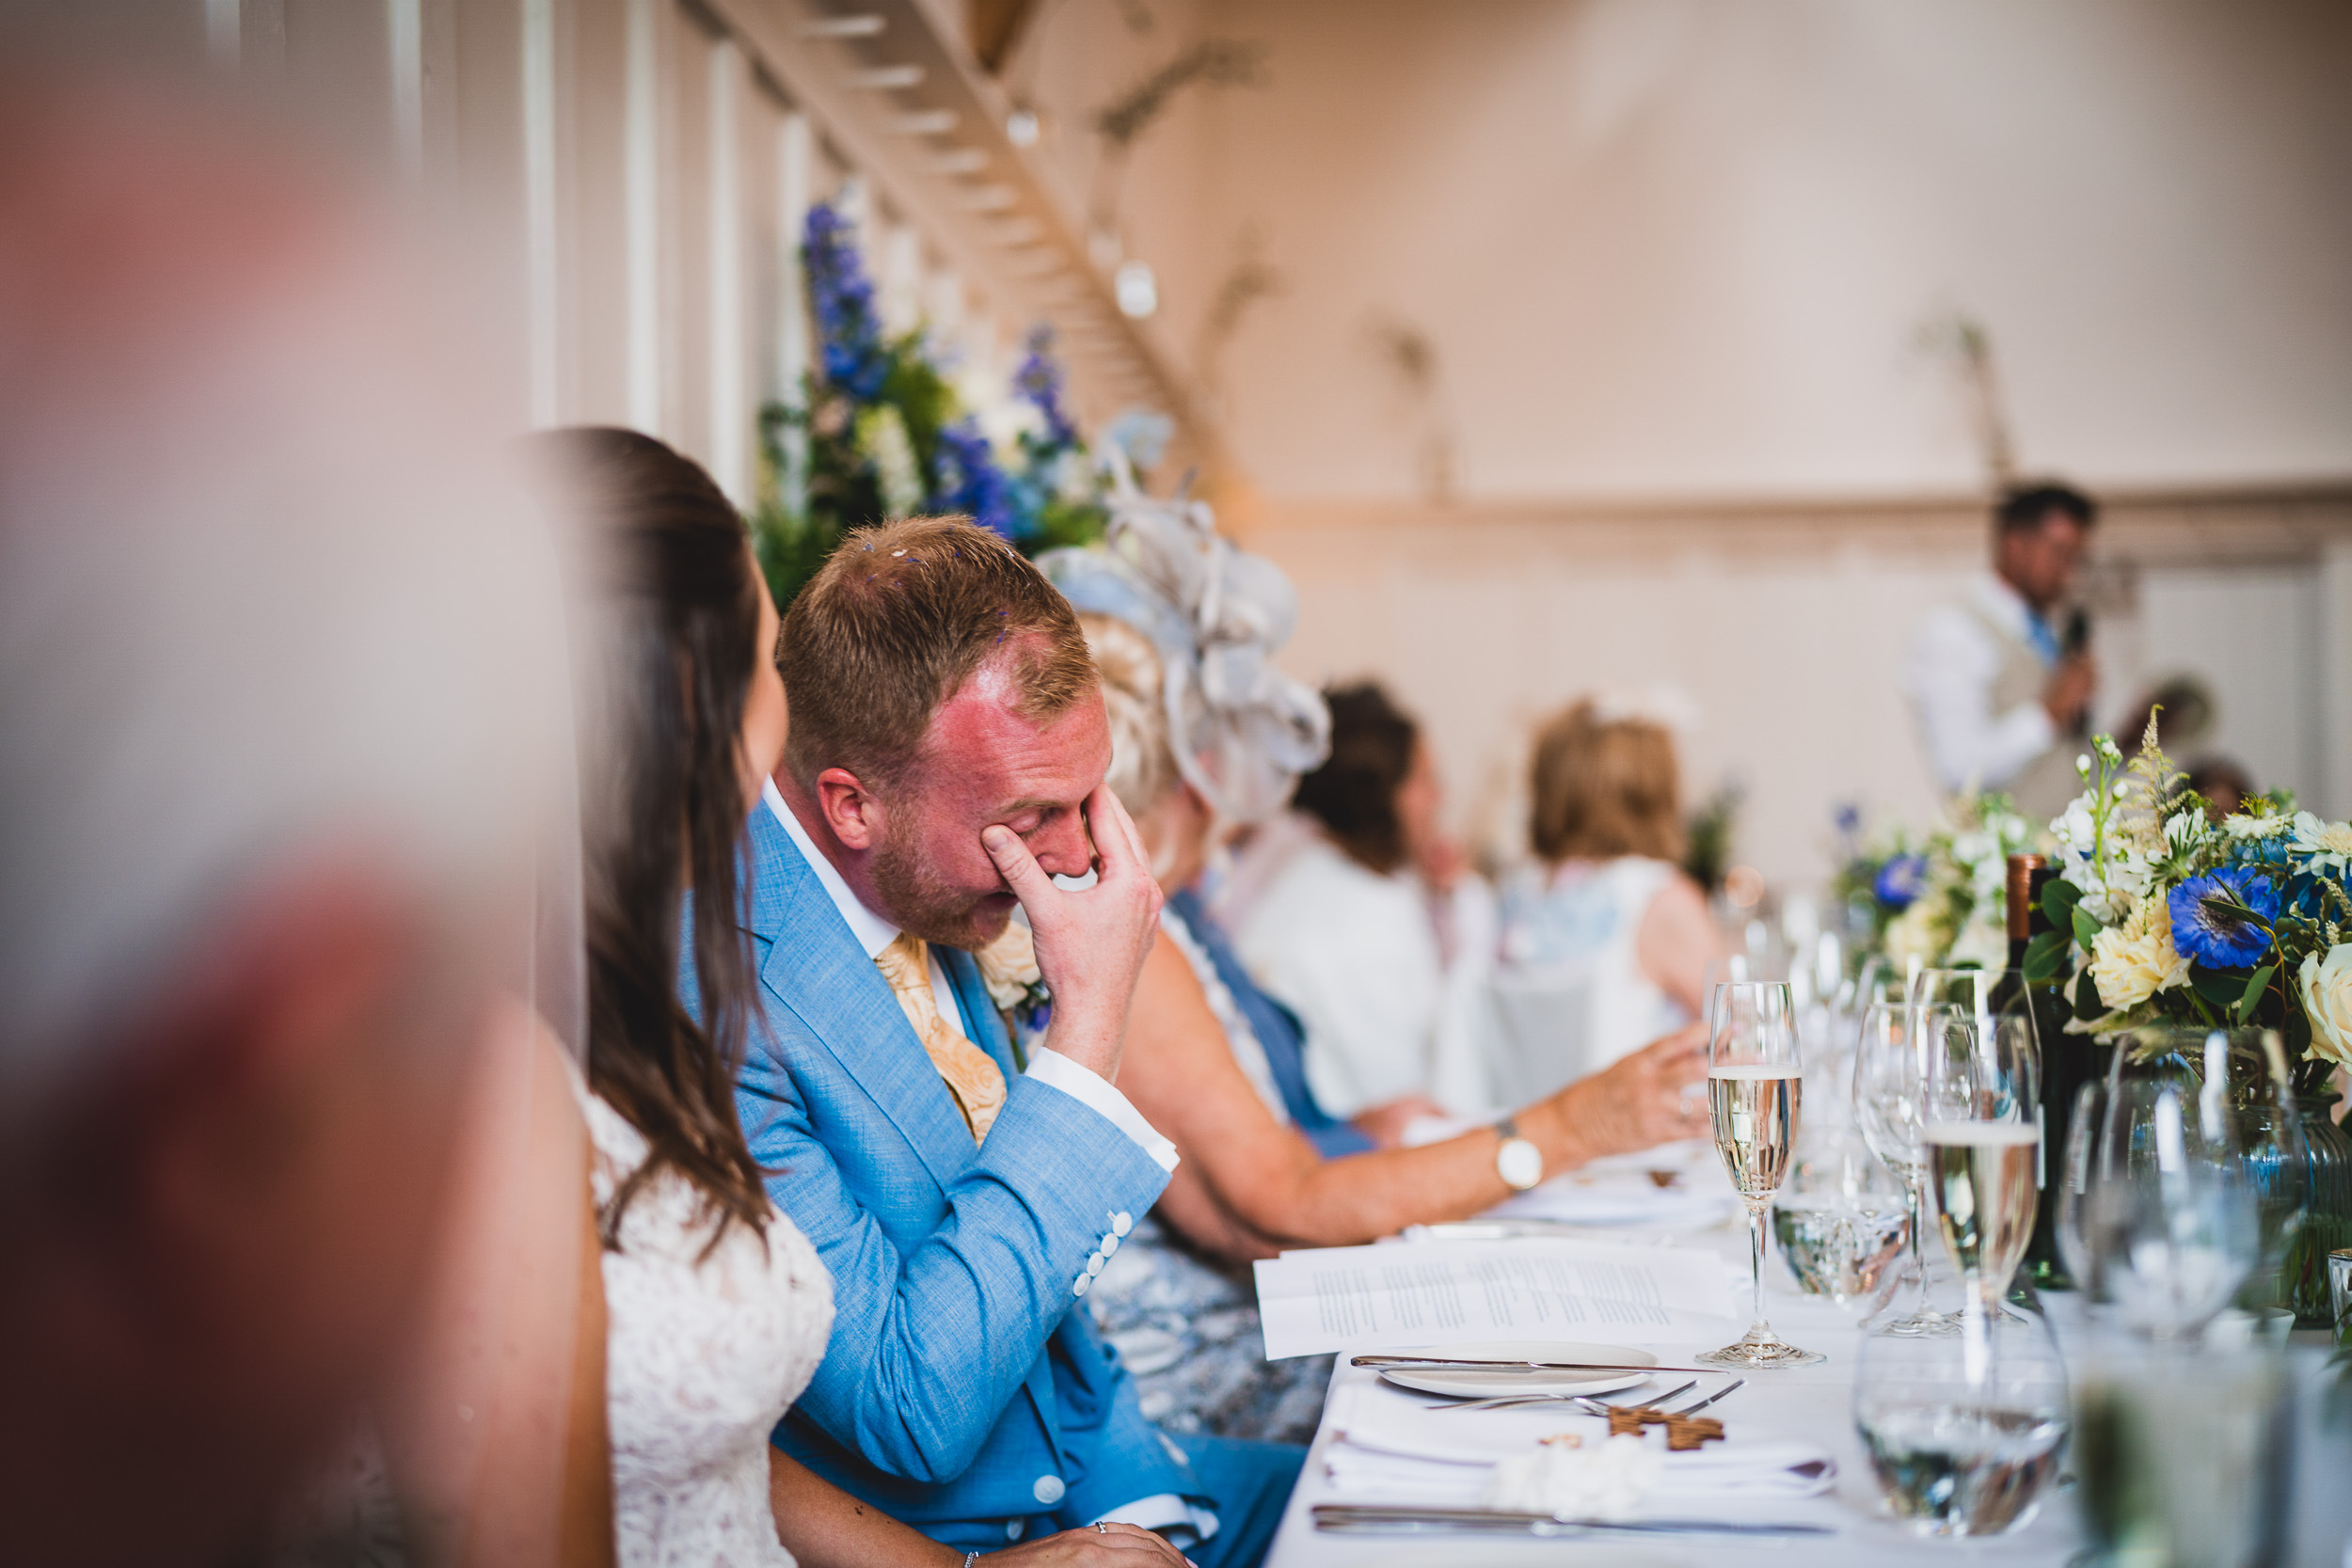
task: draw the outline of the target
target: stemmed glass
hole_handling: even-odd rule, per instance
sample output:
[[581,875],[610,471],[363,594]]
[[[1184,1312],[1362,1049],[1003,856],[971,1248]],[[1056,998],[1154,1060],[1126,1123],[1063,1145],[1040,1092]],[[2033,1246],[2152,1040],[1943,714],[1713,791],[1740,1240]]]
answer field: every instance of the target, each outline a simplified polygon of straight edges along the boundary
[[1918,1008],[1899,1002],[1873,1002],[1864,1009],[1853,1064],[1852,1099],[1855,1121],[1870,1151],[1902,1181],[1908,1199],[1913,1301],[1910,1312],[1876,1326],[1879,1331],[1902,1337],[1947,1331],[1950,1320],[1929,1307],[1925,1230],[1925,1148],[1921,1133],[1926,1057],[1925,1034],[1942,1026],[1934,1015],[1950,1009]]
[[2077,1210],[2078,1240],[2100,1294],[2112,1301],[2126,1324],[2159,1339],[2194,1340],[2262,1261],[2263,1233],[2255,1192],[2244,1169],[2237,1127],[2226,1096],[2226,1068],[2200,1078],[2175,1058],[2174,1065],[2118,1073],[2107,1085],[2098,1135],[2082,1153],[2089,1171]]
[[1708,1365],[1742,1369],[1774,1369],[1819,1363],[1825,1357],[1781,1341],[1765,1319],[1763,1262],[1768,1208],[1786,1176],[1796,1133],[1802,1092],[1802,1071],[1791,990],[1787,982],[1728,981],[1715,986],[1710,1012],[1708,1087],[1715,1146],[1749,1212],[1752,1244],[1753,1323],[1741,1340],[1696,1358]]
[[2020,1013],[1973,1012],[1950,1006],[1929,1009],[1922,1017],[1923,1069],[1921,1131],[1930,1203],[1947,1250],[1969,1288],[1963,1312],[1995,1317],[2031,1235],[2037,1201],[2040,1131],[2036,1101],[2036,1054],[2029,1018]]

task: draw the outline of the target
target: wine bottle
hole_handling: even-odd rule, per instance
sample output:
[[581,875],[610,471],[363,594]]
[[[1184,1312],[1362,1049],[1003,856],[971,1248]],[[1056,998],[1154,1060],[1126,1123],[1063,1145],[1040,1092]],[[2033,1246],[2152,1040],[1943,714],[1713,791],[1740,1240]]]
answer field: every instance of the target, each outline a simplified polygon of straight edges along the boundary
[[2001,982],[2012,1004],[2027,1009],[2032,1019],[2039,1059],[2037,1095],[2042,1133],[2037,1166],[2038,1196],[2032,1231],[2026,1252],[2026,1275],[2037,1288],[2071,1289],[2056,1240],[2059,1185],[2055,1177],[2065,1149],[2074,1100],[2092,1069],[2089,1038],[2064,1031],[2069,1013],[2058,982],[2027,982],[2027,950],[2037,939],[2054,928],[2043,908],[2042,892],[2055,871],[2041,854],[2012,854],[2006,858],[2006,902],[2009,968]]

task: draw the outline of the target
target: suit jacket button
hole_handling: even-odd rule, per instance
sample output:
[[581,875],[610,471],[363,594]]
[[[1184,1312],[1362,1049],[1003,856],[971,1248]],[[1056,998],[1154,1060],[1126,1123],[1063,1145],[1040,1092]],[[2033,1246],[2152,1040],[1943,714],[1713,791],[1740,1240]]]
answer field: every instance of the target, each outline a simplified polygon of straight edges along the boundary
[[1005,1531],[1008,1541],[1019,1541],[1025,1530],[1025,1521],[1017,1518],[1008,1522]]
[[1100,1275],[1106,1260],[1098,1253],[1089,1259],[1086,1271],[1089,1276]]
[[1112,1230],[1116,1236],[1123,1238],[1132,1231],[1133,1222],[1131,1215],[1125,1212],[1120,1212],[1112,1217]]
[[1039,1477],[1032,1488],[1034,1497],[1041,1506],[1050,1507],[1059,1504],[1065,1494],[1065,1485],[1059,1477],[1050,1474]]
[[1073,1295],[1080,1297],[1086,1294],[1092,1281],[1092,1276],[1082,1272],[1073,1279]]
[[1101,1246],[1101,1252],[1106,1259],[1116,1254],[1120,1244],[1120,1239],[1115,1233],[1105,1237]]

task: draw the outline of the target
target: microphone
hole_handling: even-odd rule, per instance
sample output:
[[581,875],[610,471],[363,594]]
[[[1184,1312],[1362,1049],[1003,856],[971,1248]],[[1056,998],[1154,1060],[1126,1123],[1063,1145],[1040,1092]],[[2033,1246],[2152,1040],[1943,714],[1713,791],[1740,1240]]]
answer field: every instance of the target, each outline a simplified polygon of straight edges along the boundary
[[[2061,639],[2062,657],[2073,657],[2084,654],[2088,649],[2091,626],[2086,611],[2080,605],[2071,609]],[[2072,733],[2077,737],[2088,736],[2091,721],[2090,706],[2087,703],[2077,716]]]

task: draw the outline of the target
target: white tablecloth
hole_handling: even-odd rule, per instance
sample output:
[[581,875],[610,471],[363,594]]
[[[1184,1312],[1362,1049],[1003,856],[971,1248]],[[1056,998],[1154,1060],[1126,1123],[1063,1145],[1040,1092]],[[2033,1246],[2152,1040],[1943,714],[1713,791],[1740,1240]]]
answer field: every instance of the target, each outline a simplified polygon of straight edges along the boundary
[[[1334,1435],[1327,1399],[1326,1417],[1266,1561],[1268,1568],[1484,1568],[1487,1564],[1575,1562],[1589,1568],[1679,1565],[1699,1568],[1779,1560],[1812,1568],[1996,1560],[2005,1568],[2059,1568],[2084,1547],[2071,1496],[2054,1492],[2027,1528],[1985,1542],[1922,1540],[1880,1518],[1877,1487],[1851,1419],[1858,1334],[1850,1316],[1826,1303],[1798,1294],[1776,1259],[1768,1258],[1769,1316],[1785,1339],[1828,1354],[1824,1364],[1784,1371],[1749,1373],[1749,1385],[1707,1413],[1721,1417],[1735,1440],[1741,1426],[1797,1433],[1826,1445],[1839,1461],[1836,1491],[1820,1497],[1757,1507],[1748,1517],[1811,1521],[1834,1527],[1836,1536],[1786,1538],[1592,1536],[1568,1543],[1458,1535],[1410,1538],[1319,1534],[1308,1513],[1316,1502],[1369,1500],[1333,1491],[1322,1459]],[[2297,1515],[2293,1568],[2352,1568],[2352,1425],[2323,1425],[2314,1392],[2321,1380],[2321,1336],[2297,1336],[2296,1379],[2304,1397],[2299,1419]],[[1747,1248],[1743,1225],[1680,1238],[1681,1245],[1713,1247],[1746,1271]],[[2055,1296],[2047,1304],[2063,1343],[2074,1316],[2072,1297]],[[1714,1345],[1654,1346],[1668,1364],[1690,1365],[1690,1357]],[[1339,1358],[1332,1386],[1375,1377]],[[1476,1422],[1480,1413],[1460,1413],[1431,1418]]]

